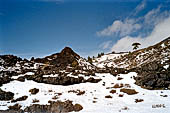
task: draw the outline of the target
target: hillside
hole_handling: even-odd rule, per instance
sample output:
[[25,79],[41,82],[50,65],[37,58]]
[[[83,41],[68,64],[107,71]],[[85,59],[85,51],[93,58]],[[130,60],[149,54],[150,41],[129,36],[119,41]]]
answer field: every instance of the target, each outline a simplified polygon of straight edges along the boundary
[[126,53],[122,53],[118,54],[117,53],[113,54],[112,53],[105,55],[100,58],[95,58],[93,64],[100,68],[108,67],[121,68],[131,69],[134,68],[139,67],[145,64],[156,61],[160,62],[164,62],[170,58],[170,37],[155,45],[151,46],[147,48],[142,49],[135,51]]
[[170,107],[169,101],[170,97],[170,38],[168,38],[155,45],[146,48],[131,52],[123,53],[109,53],[97,58],[94,58],[92,63],[90,63],[84,58],[80,56],[69,47],[65,47],[61,52],[50,55],[43,58],[32,58],[31,60],[23,59],[13,55],[0,55],[0,113],[39,113],[66,113],[70,112],[87,113],[117,113],[121,112],[138,113],[144,113],[148,112],[155,113],[169,113]]

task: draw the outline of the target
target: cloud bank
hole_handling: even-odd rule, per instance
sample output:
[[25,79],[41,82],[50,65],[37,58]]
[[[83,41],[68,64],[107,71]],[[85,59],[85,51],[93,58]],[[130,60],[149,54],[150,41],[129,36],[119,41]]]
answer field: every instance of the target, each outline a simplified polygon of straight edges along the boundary
[[123,39],[120,39],[116,44],[115,43],[111,49],[111,51],[132,51],[132,47],[131,45],[135,42],[137,42],[141,43],[142,48],[144,48],[157,43],[170,36],[170,17],[166,19],[155,26],[155,27],[149,36],[145,37],[139,37],[141,36],[135,37],[128,36],[121,38]]
[[124,36],[130,33],[135,32],[141,28],[141,25],[136,23],[137,22],[133,19],[127,19],[124,21],[118,20],[114,21],[112,25],[110,26],[109,26],[103,30],[98,32],[97,33],[98,36],[104,36],[117,35]]
[[[157,8],[151,10],[143,16],[137,18],[133,18],[133,16],[131,16],[131,18],[128,17],[123,20],[115,20],[112,25],[111,25],[104,29],[98,32],[97,33],[98,36],[103,37],[107,36],[114,37],[119,37],[120,39],[111,47],[110,51],[117,51],[115,52],[122,51],[132,51],[132,43],[137,42],[141,43],[141,48],[147,47],[151,45],[155,44],[166,38],[170,36],[170,11],[166,11],[166,10],[161,11],[162,7],[160,4]],[[146,5],[146,1],[145,0],[135,8],[134,13],[135,14],[139,13],[140,11],[144,9]]]

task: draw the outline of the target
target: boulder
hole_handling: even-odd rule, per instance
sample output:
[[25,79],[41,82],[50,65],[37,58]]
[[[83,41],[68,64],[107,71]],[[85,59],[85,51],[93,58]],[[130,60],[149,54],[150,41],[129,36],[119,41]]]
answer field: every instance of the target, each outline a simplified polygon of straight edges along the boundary
[[29,92],[34,95],[38,93],[39,91],[39,89],[35,88],[31,89],[30,88]]
[[14,95],[14,93],[10,92],[6,92],[0,89],[0,99],[1,101],[5,101],[13,99]]

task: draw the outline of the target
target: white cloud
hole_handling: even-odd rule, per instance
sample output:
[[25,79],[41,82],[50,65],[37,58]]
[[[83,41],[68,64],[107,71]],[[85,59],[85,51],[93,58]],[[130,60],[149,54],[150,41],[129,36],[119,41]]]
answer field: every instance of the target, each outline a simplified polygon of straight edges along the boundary
[[[141,28],[141,25],[136,22],[140,19],[133,19],[127,18],[124,20],[116,20],[112,23],[113,24],[104,29],[98,32],[97,33],[98,36],[106,36],[117,35],[121,37],[124,36],[128,35],[137,31]],[[135,15],[141,11],[146,7],[146,0],[143,0],[134,10],[130,16]]]
[[137,42],[141,43],[141,46],[142,48],[147,47],[151,45],[155,44],[170,36],[170,31],[169,33],[170,27],[170,17],[166,18],[156,25],[152,32],[147,37],[143,37],[137,36],[139,37],[133,37],[127,36],[121,39],[115,44],[113,46],[111,50],[112,51],[131,51],[132,49],[132,43]]
[[99,46],[100,48],[105,49],[111,48],[111,45],[112,41],[107,41],[105,42],[104,42],[100,45]]
[[135,9],[133,15],[135,15],[141,11],[146,7],[146,0],[143,0]]
[[149,24],[154,26],[155,25],[159,23],[159,22],[165,18],[169,17],[170,15],[170,11],[165,11],[161,12],[161,10],[162,6],[158,6],[158,8],[152,10],[147,13],[144,17],[144,22],[147,26]]
[[119,20],[114,21],[112,25],[110,26],[109,26],[103,30],[98,32],[97,33],[98,36],[104,36],[117,35],[124,36],[129,34],[130,33],[135,32],[142,27],[140,26],[142,25],[135,23],[137,22],[133,19],[127,19],[123,22]]
[[[120,38],[112,47],[110,51],[130,51],[133,49],[131,45],[135,42],[137,42],[141,43],[141,48],[147,47],[157,43],[166,38],[170,36],[170,31],[169,33],[170,27],[170,11],[164,10],[163,11],[163,7],[161,5],[154,9],[153,9],[144,15],[144,16],[136,18],[127,18],[124,20],[123,21],[119,20],[114,21],[113,24],[101,31],[97,33],[100,36],[115,36],[115,35]],[[146,4],[147,3],[143,2],[144,5],[141,5],[141,7],[143,6],[143,8]],[[133,33],[136,33],[136,35],[133,35]],[[141,10],[143,9],[138,8]],[[137,7],[136,10],[138,9]]]

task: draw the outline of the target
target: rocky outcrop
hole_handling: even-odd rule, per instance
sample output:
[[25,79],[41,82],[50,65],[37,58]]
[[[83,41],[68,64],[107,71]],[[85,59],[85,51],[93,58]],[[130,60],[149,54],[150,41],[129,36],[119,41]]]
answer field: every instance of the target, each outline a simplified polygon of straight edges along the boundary
[[170,85],[170,67],[166,68],[165,67],[166,65],[170,65],[170,60],[167,60],[166,62],[162,64],[159,62],[155,62],[149,63],[145,65],[143,65],[139,68],[135,69],[135,70],[138,74],[138,76],[134,79],[136,80],[136,84],[145,88],[150,89],[168,89]]
[[92,83],[96,83],[102,80],[100,79],[96,79],[92,77],[91,77],[88,79],[87,80],[82,77],[76,76],[78,77],[73,77],[67,76],[67,74],[65,75],[60,75],[57,77],[50,77],[36,76],[37,75],[33,76],[24,76],[29,80],[33,80],[39,83],[43,83],[57,85],[70,85],[82,83],[88,82]]
[[38,58],[33,61],[35,62],[42,63],[52,65],[55,67],[62,68],[67,68],[65,67],[69,64],[71,65],[72,63],[77,61],[80,57],[79,55],[74,52],[71,48],[67,47],[66,47],[59,53],[53,54],[44,58]]
[[105,68],[102,69],[100,68],[101,69],[97,68],[96,68],[95,72],[98,73],[110,73],[114,76],[117,76],[119,74],[126,74],[130,71],[129,70],[122,68],[118,68],[109,67]]
[[16,56],[12,55],[0,55],[0,60],[1,58],[2,62],[0,62],[0,65],[3,65],[5,67],[10,67],[15,66],[18,61],[22,61],[22,59]]
[[11,102],[15,102],[22,101],[26,100],[28,97],[29,96],[24,96],[20,97],[14,100],[11,100]]
[[37,112],[38,113],[63,113],[74,112],[72,111],[77,112],[83,109],[83,108],[80,104],[76,104],[74,105],[71,103],[73,102],[68,100],[64,102],[59,101],[55,102],[50,102],[50,105],[37,105],[35,104],[29,107],[25,108],[24,112],[25,111],[26,112],[33,113]]
[[73,102],[68,100],[64,102],[58,101],[57,102],[49,101],[50,105],[44,105],[34,104],[28,107],[27,107],[23,110],[19,109],[22,107],[18,104],[13,105],[15,106],[9,106],[9,109],[8,110],[0,111],[0,113],[22,113],[26,112],[31,113],[63,113],[74,112],[78,112],[82,110],[84,108],[79,104],[75,104],[75,105],[72,103]]

